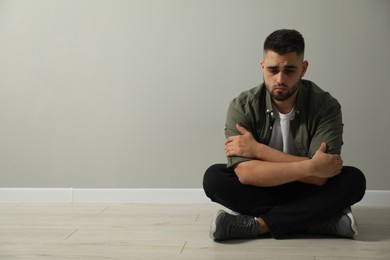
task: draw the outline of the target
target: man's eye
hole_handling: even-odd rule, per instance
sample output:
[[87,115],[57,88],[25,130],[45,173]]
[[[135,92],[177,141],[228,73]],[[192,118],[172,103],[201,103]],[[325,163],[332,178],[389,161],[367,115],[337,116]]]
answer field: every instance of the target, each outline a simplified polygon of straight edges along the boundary
[[293,73],[295,71],[293,70],[285,70],[284,72],[287,74]]
[[268,71],[273,74],[277,74],[279,72],[278,69],[269,69]]

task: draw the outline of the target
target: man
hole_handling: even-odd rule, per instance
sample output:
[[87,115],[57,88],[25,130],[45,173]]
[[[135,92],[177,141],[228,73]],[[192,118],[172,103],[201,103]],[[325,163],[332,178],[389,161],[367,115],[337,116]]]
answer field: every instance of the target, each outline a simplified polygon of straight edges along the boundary
[[231,214],[221,209],[214,217],[209,234],[215,240],[246,238],[255,238],[264,234],[269,234],[275,238],[298,232],[354,238],[358,234],[356,222],[349,207],[361,200],[365,192],[365,177],[359,169],[344,165],[340,153],[343,142],[342,137],[343,127],[341,109],[337,100],[310,81],[302,79],[308,67],[308,61],[304,60],[304,40],[301,34],[294,30],[276,30],[267,37],[264,43],[264,56],[261,65],[264,80],[262,84],[241,94],[231,102],[228,110],[225,131],[226,139],[224,149],[229,163],[212,165],[205,173],[203,184],[206,195],[213,201],[219,203],[235,212]]

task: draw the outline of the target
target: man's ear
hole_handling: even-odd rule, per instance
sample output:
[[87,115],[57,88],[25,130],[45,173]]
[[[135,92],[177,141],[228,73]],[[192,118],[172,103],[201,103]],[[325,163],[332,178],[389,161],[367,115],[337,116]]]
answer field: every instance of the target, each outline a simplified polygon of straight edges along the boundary
[[303,67],[301,68],[303,68],[301,77],[303,77],[305,74],[309,65],[308,61],[306,60],[304,61],[303,62]]
[[261,60],[260,63],[261,70],[265,70],[264,69],[265,64],[264,66],[264,60]]

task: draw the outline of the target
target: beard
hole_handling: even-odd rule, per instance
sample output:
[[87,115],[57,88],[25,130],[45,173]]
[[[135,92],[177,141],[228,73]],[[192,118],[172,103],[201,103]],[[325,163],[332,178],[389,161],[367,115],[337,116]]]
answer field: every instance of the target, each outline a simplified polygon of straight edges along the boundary
[[274,100],[278,101],[282,101],[286,100],[292,96],[298,90],[299,86],[299,82],[298,81],[295,85],[290,88],[285,84],[284,83],[280,84],[276,84],[272,86],[272,88],[271,89],[268,85],[267,88],[267,89],[270,94]]

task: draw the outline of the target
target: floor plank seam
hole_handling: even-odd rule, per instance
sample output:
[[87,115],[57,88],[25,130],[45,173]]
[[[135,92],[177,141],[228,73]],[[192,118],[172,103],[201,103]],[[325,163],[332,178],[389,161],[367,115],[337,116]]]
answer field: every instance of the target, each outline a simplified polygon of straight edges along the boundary
[[78,229],[77,229],[74,231],[65,238],[65,240],[66,240],[72,236],[77,232],[80,230]]
[[199,220],[200,214],[197,214],[196,218],[195,218],[194,222],[197,222],[198,218]]
[[186,240],[180,252],[181,255],[183,251],[187,243],[187,242]]
[[108,210],[109,206],[106,206],[105,208],[101,210],[98,214],[101,214]]

